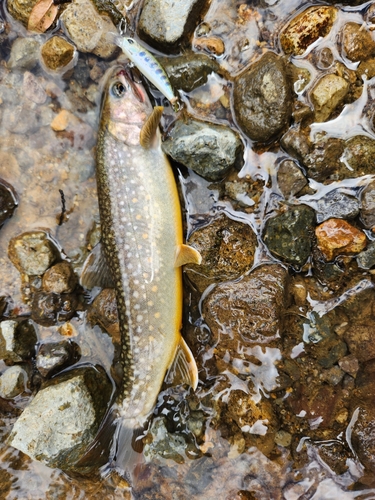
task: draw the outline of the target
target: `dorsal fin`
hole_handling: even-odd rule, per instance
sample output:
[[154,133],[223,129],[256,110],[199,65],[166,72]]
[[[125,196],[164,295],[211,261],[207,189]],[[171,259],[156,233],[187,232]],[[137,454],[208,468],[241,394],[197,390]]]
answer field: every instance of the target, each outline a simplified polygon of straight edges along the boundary
[[195,390],[198,384],[198,371],[196,363],[190,349],[182,337],[181,336],[174,359],[170,367],[166,378],[168,382],[174,385],[187,384],[191,386]]
[[114,285],[111,276],[104,254],[101,243],[98,243],[93,249],[86,259],[83,266],[80,279],[80,284],[85,288],[90,290],[96,286],[103,288],[114,288]]
[[142,147],[147,148],[151,148],[164,108],[163,106],[156,106],[146,121],[141,130],[140,135],[140,143]]
[[188,264],[201,264],[202,258],[200,252],[194,248],[188,245],[182,244],[177,247],[175,262],[175,267],[179,267]]

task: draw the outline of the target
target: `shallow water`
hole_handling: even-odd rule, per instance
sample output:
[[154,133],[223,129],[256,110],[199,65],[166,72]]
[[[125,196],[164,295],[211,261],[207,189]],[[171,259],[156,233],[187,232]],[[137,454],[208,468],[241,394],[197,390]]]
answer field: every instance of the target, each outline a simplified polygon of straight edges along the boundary
[[[245,440],[226,435],[216,425],[217,415],[211,400],[226,404],[237,390],[251,395],[255,404],[270,398],[278,383],[277,361],[290,355],[293,360],[301,354],[311,338],[310,331],[287,352],[281,347],[279,334],[267,338],[268,346],[240,347],[237,353],[228,353],[223,361],[231,364],[236,374],[226,369],[213,377],[209,368],[216,348],[208,343],[209,329],[201,317],[203,301],[212,287],[199,297],[187,286],[184,331],[189,338],[196,337],[200,368],[207,376],[197,389],[196,396],[204,427],[203,438],[194,442],[187,429],[191,410],[185,401],[192,401],[192,394],[184,388],[165,386],[159,396],[154,421],[170,413],[179,423],[172,434],[187,436],[190,447],[176,446],[180,456],[146,458],[132,491],[116,471],[106,468],[102,477],[76,478],[32,460],[4,443],[16,418],[16,410],[25,408],[28,396],[16,399],[10,411],[5,404],[0,423],[0,498],[9,499],[151,498],[248,499],[284,499],[375,498],[375,491],[358,482],[364,470],[351,444],[351,429],[358,415],[354,412],[347,425],[345,435],[337,437],[351,449],[354,458],[349,459],[347,472],[338,475],[322,460],[308,435],[302,436],[296,449],[308,456],[304,464],[295,466],[287,448],[280,447],[273,457],[262,438],[273,424],[260,415],[253,425],[243,424],[241,432],[259,436],[256,445],[245,448]],[[7,258],[9,240],[20,233],[36,228],[47,228],[79,273],[89,248],[88,241],[90,229],[99,221],[95,176],[95,148],[101,88],[93,81],[83,90],[78,82],[82,76],[77,70],[67,78],[49,73],[39,66],[31,70],[45,92],[45,102],[38,105],[26,87],[24,70],[9,70],[6,65],[11,45],[16,38],[30,36],[25,29],[13,22],[4,10],[3,15],[10,22],[11,30],[1,49],[3,58],[0,64],[0,176],[16,189],[20,201],[12,219],[5,224],[0,233],[0,296],[11,296],[11,314],[19,316],[30,314],[30,284],[21,282],[20,274]],[[276,34],[290,17],[313,3],[274,1],[255,2],[245,22],[237,22],[238,3],[213,0],[204,20],[211,28],[211,35],[222,37],[226,42],[226,54],[218,59],[231,78],[210,75],[207,84],[189,93],[180,92],[181,99],[194,116],[238,129],[229,106],[219,106],[220,99],[231,98],[232,78],[260,56],[264,49],[280,50]],[[276,180],[277,165],[288,155],[278,146],[263,152],[239,131],[245,146],[245,163],[237,178],[264,182],[264,188],[256,203],[248,197],[246,209],[233,208],[233,204],[220,196],[220,186],[206,181],[193,172],[184,170],[178,173],[186,215],[187,235],[213,215],[223,211],[232,219],[248,224],[257,235],[258,243],[253,269],[264,263],[276,262],[261,239],[266,222],[284,202]],[[312,126],[312,135],[325,131],[329,136],[347,138],[360,132],[375,139],[375,135],[362,109],[374,97],[375,79],[366,82],[361,96],[345,107],[336,119]],[[113,341],[98,327],[88,327],[84,311],[71,321],[82,355],[80,363],[100,363],[109,374],[114,353]],[[324,290],[323,298],[309,297],[310,309],[302,314],[323,317],[350,297],[373,286],[370,273],[366,273],[358,288],[350,288],[338,297],[332,290]],[[356,196],[373,175],[354,179],[348,179],[325,185],[310,179],[312,193],[292,200],[291,204],[303,203],[315,208],[318,200],[328,192],[339,187]],[[337,33],[345,22],[361,20],[366,7],[374,2],[368,2],[362,6],[341,8],[337,23],[329,38],[317,42],[313,48],[335,47]],[[292,58],[296,66],[311,69],[311,81],[304,87],[303,77],[296,92],[301,103],[309,104],[308,90],[324,72],[313,68],[308,52],[301,57]],[[67,132],[53,132],[51,122],[59,109],[67,109],[76,116]],[[61,340],[60,325],[38,328],[38,340]],[[64,223],[59,226],[62,204],[60,189],[64,195],[67,213]],[[137,2],[128,10],[132,27],[136,24]],[[319,427],[319,420],[309,419],[310,430]],[[49,37],[48,33],[34,37],[43,41]],[[307,278],[311,272],[307,265],[302,274]],[[350,65],[336,50],[335,57]],[[244,355],[251,356],[254,362],[244,361]],[[80,60],[88,61],[89,56],[80,54]],[[368,230],[369,240],[375,238]],[[360,491],[348,491],[354,487]]]

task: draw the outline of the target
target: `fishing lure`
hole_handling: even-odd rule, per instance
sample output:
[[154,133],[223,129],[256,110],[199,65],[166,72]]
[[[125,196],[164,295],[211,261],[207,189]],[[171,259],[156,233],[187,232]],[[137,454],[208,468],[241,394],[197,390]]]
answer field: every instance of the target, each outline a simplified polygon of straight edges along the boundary
[[113,34],[113,42],[121,48],[124,53],[130,60],[149,81],[168,99],[174,107],[179,99],[174,94],[170,81],[166,73],[160,64],[152,54],[132,38]]

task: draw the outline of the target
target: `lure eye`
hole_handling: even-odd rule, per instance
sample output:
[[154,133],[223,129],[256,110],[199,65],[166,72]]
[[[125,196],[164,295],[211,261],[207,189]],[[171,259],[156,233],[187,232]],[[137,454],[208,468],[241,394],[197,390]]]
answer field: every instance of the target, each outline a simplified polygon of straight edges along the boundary
[[130,38],[127,38],[128,43],[130,44],[134,44],[134,40]]
[[114,96],[118,98],[120,98],[125,94],[126,90],[126,88],[122,82],[118,81],[112,85],[111,91]]

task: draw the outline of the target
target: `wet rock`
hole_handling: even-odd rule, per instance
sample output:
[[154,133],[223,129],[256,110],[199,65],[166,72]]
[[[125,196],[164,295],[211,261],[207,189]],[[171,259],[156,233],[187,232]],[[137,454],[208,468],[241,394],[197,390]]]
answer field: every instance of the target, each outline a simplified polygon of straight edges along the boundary
[[172,87],[188,92],[189,92],[206,83],[208,75],[219,70],[219,64],[214,60],[204,54],[190,53],[185,54],[174,58],[160,57],[157,58],[167,73],[171,83]]
[[350,451],[342,442],[338,441],[331,441],[328,443],[322,443],[317,446],[318,453],[320,457],[328,466],[332,470],[339,475],[344,474],[348,469],[347,460],[349,458],[353,459],[352,455]]
[[322,380],[333,386],[335,386],[339,384],[342,380],[345,374],[343,370],[338,366],[334,366],[322,373]]
[[366,228],[371,229],[375,224],[375,181],[372,181],[365,187],[361,193],[360,199],[361,203],[361,208],[360,212],[361,220]]
[[275,443],[279,446],[285,447],[289,447],[291,444],[292,440],[292,436],[289,432],[282,430],[281,430],[277,432],[275,436]]
[[27,275],[41,275],[56,261],[59,256],[59,250],[49,235],[44,231],[38,230],[23,233],[11,239],[9,243],[8,251],[8,255],[11,261],[18,271]]
[[194,40],[194,48],[200,51],[205,51],[215,56],[222,56],[225,51],[225,47],[224,43],[220,38],[216,37],[199,37]]
[[361,176],[368,174],[373,174],[375,171],[373,159],[375,154],[375,140],[365,136],[356,136],[346,141],[345,146],[344,155],[345,163],[350,167],[346,169],[347,173],[346,178]]
[[163,150],[172,157],[172,158],[190,168],[203,177],[209,180],[220,180],[232,166],[242,167],[243,145],[238,134],[228,127],[191,119],[185,122],[181,120],[177,121],[168,138],[162,145]]
[[366,247],[367,241],[366,235],[361,231],[344,220],[332,218],[318,226],[315,231],[318,246],[327,260],[332,260],[339,255],[355,254],[361,252]]
[[24,320],[20,322],[13,320],[5,320],[0,323],[0,359],[7,360],[13,362],[20,362],[31,358],[35,352],[35,345],[37,341],[37,335],[32,321],[28,320]]
[[[64,25],[67,34],[78,50],[85,53],[93,53],[102,58],[109,58],[114,56],[119,50],[117,46],[107,40],[106,36],[108,32],[116,32],[116,28],[109,17],[100,15],[89,0],[75,0],[67,5],[60,18]],[[84,31],[81,26],[85,26]]]
[[47,270],[43,276],[42,283],[43,289],[47,292],[52,292],[58,294],[67,293],[71,293],[75,288],[77,284],[77,278],[72,268],[71,264],[66,261],[64,261],[56,264]]
[[18,449],[32,458],[42,462],[50,467],[71,470],[79,460],[93,440],[106,411],[112,390],[112,385],[104,371],[100,366],[75,369],[60,377],[56,377],[45,386],[35,397],[16,422],[9,438],[10,445]]
[[337,9],[333,7],[323,6],[317,6],[308,8],[291,20],[280,36],[280,42],[282,48],[286,54],[302,55],[310,45],[320,38],[328,35],[337,16]]
[[296,164],[296,163],[290,160],[284,160],[280,165],[277,172],[277,180],[279,188],[285,198],[291,197],[297,194],[308,182],[301,170]]
[[304,164],[304,159],[310,152],[310,146],[308,141],[305,135],[299,130],[294,128],[290,128],[282,137],[280,142],[283,149],[293,157],[300,161]]
[[37,323],[43,326],[51,326],[59,322],[63,322],[67,321],[73,317],[75,313],[77,305],[77,298],[72,294],[61,294],[42,292],[36,292],[33,297],[32,304],[31,318]]
[[41,49],[41,55],[44,63],[47,68],[53,71],[58,71],[65,67],[73,60],[75,52],[75,47],[62,37],[58,36],[53,36],[48,40],[44,43]]
[[354,219],[359,213],[359,201],[353,196],[348,195],[338,190],[332,190],[326,195],[319,199],[316,205],[317,218],[317,222],[320,223],[330,218]]
[[89,321],[94,324],[98,324],[104,328],[114,339],[120,341],[119,325],[117,305],[115,291],[114,289],[105,288],[96,296],[89,311],[88,316]]
[[354,377],[355,377],[359,369],[359,365],[358,360],[353,353],[348,355],[339,360],[338,364],[343,371]]
[[352,176],[347,168],[344,175],[338,175],[342,165],[340,161],[344,151],[344,140],[333,138],[325,137],[315,143],[312,151],[307,155],[303,157],[302,162],[307,167],[308,176],[320,182],[332,177],[336,179],[339,177]]
[[260,435],[264,435],[272,429],[270,428],[274,428],[277,421],[273,411],[272,406],[269,401],[264,398],[258,403],[255,403],[254,398],[250,395],[241,390],[231,390],[228,400],[227,414],[225,418],[232,420],[237,423],[242,432],[248,432],[251,434]]
[[363,269],[370,269],[374,267],[375,265],[375,242],[371,242],[364,251],[359,253],[356,258],[358,266]]
[[263,239],[269,250],[273,255],[284,260],[293,265],[302,266],[310,256],[312,240],[312,234],[315,215],[313,210],[305,205],[302,205],[297,207],[291,208],[282,214],[272,218],[267,221]]
[[12,186],[5,181],[0,178],[0,228],[13,214],[15,209],[18,205],[18,199],[17,195]]
[[227,351],[237,350],[239,338],[243,342],[267,342],[277,334],[281,328],[280,324],[282,313],[285,309],[287,301],[287,271],[280,265],[265,265],[256,269],[242,279],[242,281],[220,284],[212,291],[205,300],[203,306],[203,316],[212,333],[214,344],[220,339],[220,343],[216,348],[219,354],[225,355]]
[[21,22],[26,28],[27,26],[31,11],[37,2],[39,0],[7,0],[7,7],[9,12],[16,20]]
[[203,292],[208,285],[218,282],[236,279],[252,267],[253,264],[257,241],[256,236],[250,226],[233,220],[224,215],[220,215],[209,224],[200,229],[197,229],[189,238],[188,243],[198,250],[201,253],[202,259],[200,266],[191,264],[186,265],[184,269],[192,283],[197,287],[200,292]]
[[161,458],[173,460],[178,463],[184,463],[186,459],[185,451],[187,447],[185,440],[181,434],[172,434],[167,430],[164,418],[155,418],[152,423],[149,433],[150,440],[147,436],[143,452],[147,461],[156,461]]
[[335,109],[341,104],[349,90],[349,83],[343,78],[334,74],[329,74],[322,77],[313,88],[310,94],[310,98],[314,106],[315,118],[316,122],[322,122],[326,121]]
[[365,29],[363,25],[351,22],[345,24],[342,35],[343,50],[347,58],[352,61],[362,61],[375,54],[375,42],[369,32]]
[[272,138],[278,135],[289,123],[292,111],[290,84],[286,74],[283,60],[271,52],[267,52],[262,58],[251,66],[235,79],[233,95],[235,116],[240,127],[254,141],[268,142]]
[[39,60],[40,43],[36,40],[32,38],[16,38],[12,45],[10,57],[7,63],[7,66],[12,69],[23,69],[30,70],[34,68],[37,64]]
[[7,368],[0,378],[0,397],[7,399],[11,399],[22,394],[26,389],[29,378],[26,366],[24,367],[21,365],[14,365],[14,366]]
[[360,461],[367,468],[374,473],[375,471],[375,412],[373,408],[359,408],[359,411],[355,410],[355,411],[358,416],[353,426],[351,435],[353,448],[357,454]]
[[76,343],[67,340],[65,341],[50,343],[45,343],[40,346],[36,355],[36,368],[43,377],[49,377],[67,367],[78,361],[80,357],[80,348]]
[[138,29],[140,37],[152,46],[168,53],[175,53],[180,52],[183,47],[187,45],[189,39],[199,21],[199,17],[202,11],[205,6],[206,2],[197,0],[146,0],[143,5],[139,20]]
[[349,348],[351,354],[360,362],[364,362],[375,358],[375,328],[371,325],[352,324],[345,333],[344,337],[347,344]]

